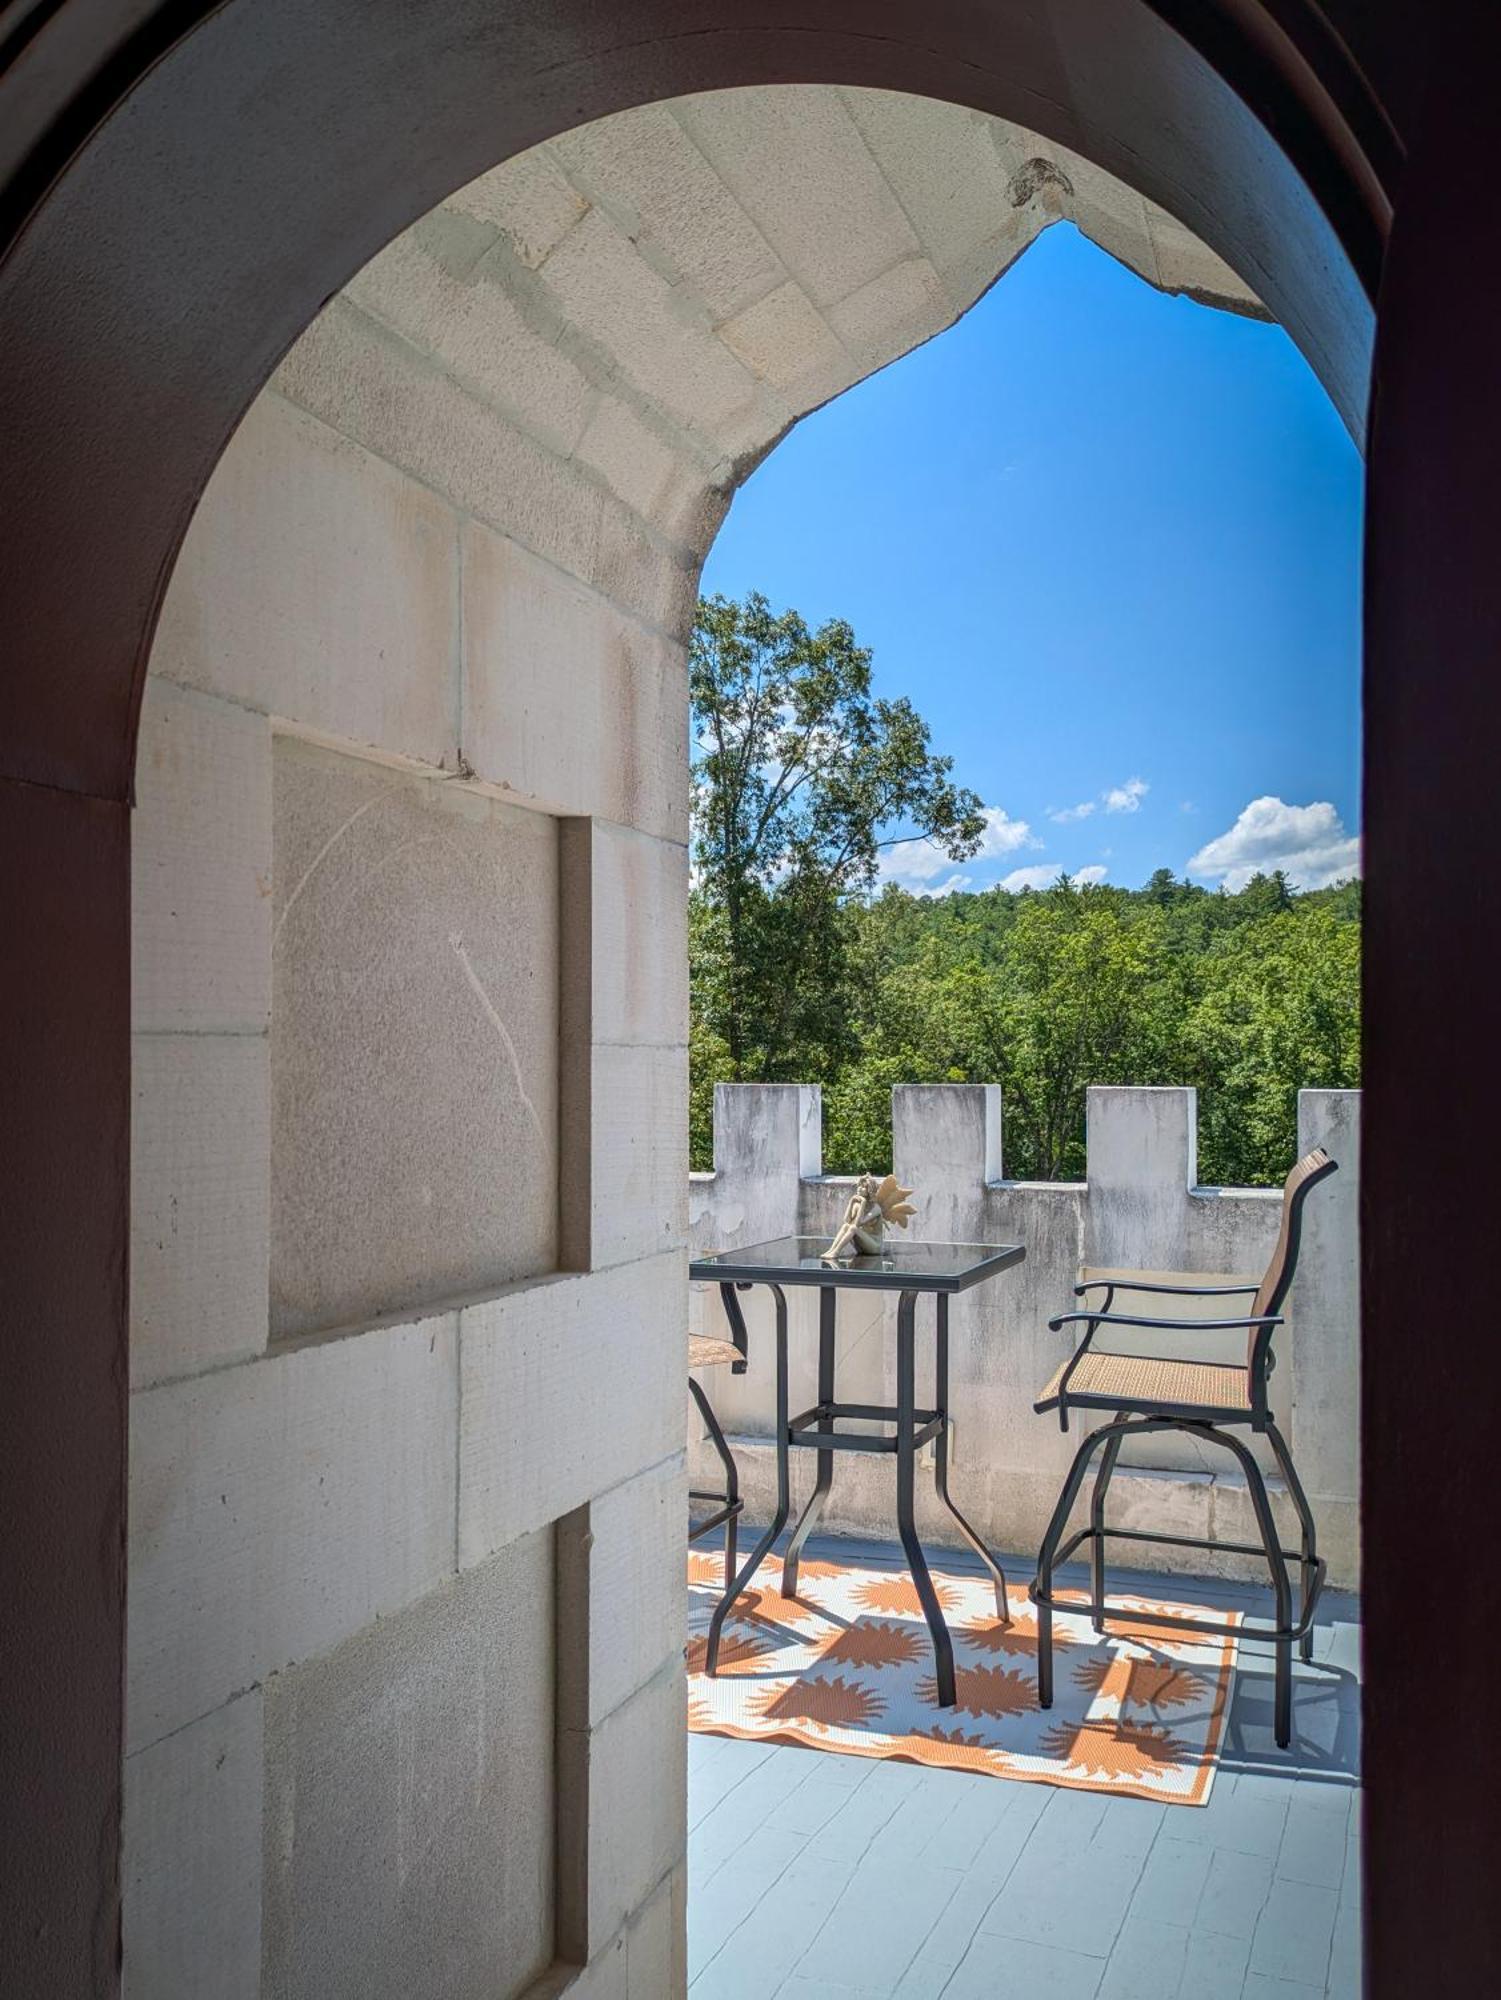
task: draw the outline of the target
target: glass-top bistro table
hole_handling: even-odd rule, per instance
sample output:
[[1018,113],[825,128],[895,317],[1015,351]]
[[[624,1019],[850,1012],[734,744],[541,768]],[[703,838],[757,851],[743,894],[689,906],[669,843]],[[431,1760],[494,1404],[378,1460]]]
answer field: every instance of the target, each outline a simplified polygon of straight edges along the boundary
[[[801,1550],[825,1509],[836,1451],[886,1452],[896,1458],[896,1510],[899,1534],[932,1638],[939,1702],[947,1708],[955,1704],[952,1643],[914,1523],[915,1455],[930,1440],[934,1444],[936,1492],[993,1578],[999,1619],[1010,1623],[1004,1573],[951,1499],[948,1489],[948,1304],[950,1296],[991,1279],[1025,1259],[1022,1245],[891,1243],[878,1255],[860,1255],[831,1264],[820,1261],[827,1239],[790,1236],[741,1249],[713,1252],[689,1264],[693,1281],[718,1284],[732,1328],[743,1324],[735,1291],[758,1283],[768,1286],[775,1302],[777,1505],[771,1525],[714,1610],[709,1629],[705,1669],[714,1675],[726,1616],[786,1527],[790,1512],[790,1450],[799,1447],[818,1452],[815,1488],[794,1529],[783,1563],[782,1595],[796,1597]],[[835,1389],[837,1303],[841,1289],[898,1293],[895,1407],[838,1402]],[[820,1290],[818,1402],[795,1418],[788,1413],[788,1321],[784,1286],[814,1286]],[[936,1296],[934,1407],[917,1408],[915,1383],[916,1305],[921,1292]],[[836,1431],[840,1419],[894,1424],[894,1436]]]

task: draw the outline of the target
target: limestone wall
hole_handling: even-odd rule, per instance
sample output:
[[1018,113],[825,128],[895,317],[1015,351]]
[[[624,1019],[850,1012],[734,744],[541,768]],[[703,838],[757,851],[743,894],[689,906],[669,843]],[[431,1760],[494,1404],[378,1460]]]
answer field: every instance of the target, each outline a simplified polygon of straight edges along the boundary
[[[321,323],[245,420],[195,521],[162,621],[144,715],[137,814],[132,1453],[126,1941],[128,1989],[141,1996],[497,1995],[592,1979],[600,1992],[678,1990],[682,1940],[682,1358],[684,1350],[686,699],[681,646],[624,604],[498,534],[391,458],[378,387]],[[337,430],[283,392],[350,390]],[[390,393],[415,402],[430,378],[400,354]]]
[[738,481],[799,415],[949,323],[1049,224],[1068,215],[1153,283],[1258,312],[1246,288],[1179,225],[1085,163],[979,115],[874,92],[739,91],[649,108],[557,140],[462,189],[359,273],[289,352],[217,467],[170,583],[150,667],[137,774],[126,1982],[137,1999],[581,1993],[653,2000],[681,1991],[684,1821],[681,1669],[686,1192],[687,637],[701,561]]
[[[1198,1186],[1193,1090],[1097,1088],[1088,1093],[1088,1181],[1053,1185],[1006,1180],[999,1088],[940,1085],[894,1091],[894,1170],[916,1189],[912,1234],[934,1240],[1022,1243],[1026,1262],[951,1302],[952,1487],[963,1509],[998,1550],[1034,1553],[1078,1439],[1031,1405],[1078,1338],[1048,1332],[1048,1318],[1076,1307],[1071,1290],[1083,1277],[1125,1271],[1170,1278],[1189,1272],[1221,1282],[1261,1276],[1278,1232],[1279,1192]],[[1303,1091],[1299,1098],[1299,1151],[1324,1144],[1341,1168],[1309,1198],[1299,1272],[1276,1343],[1270,1399],[1311,1499],[1333,1579],[1358,1582],[1358,1091]],[[689,1177],[693,1249],[741,1246],[785,1232],[831,1235],[853,1182],[819,1173],[820,1094],[810,1086],[718,1086],[715,1099],[715,1173]],[[1128,1448],[1111,1489],[1111,1521],[1235,1542],[1257,1539],[1243,1479],[1229,1457],[1184,1440],[1146,1439]],[[770,1297],[761,1287],[745,1295],[752,1364],[741,1378],[717,1368],[704,1382],[738,1455],[753,1513],[768,1517],[773,1486],[774,1335]],[[878,1294],[844,1293],[840,1303],[840,1400],[894,1402],[894,1302]],[[892,1472],[886,1460],[851,1453],[838,1459],[826,1522],[855,1532],[892,1532]],[[816,1291],[789,1291],[792,1408],[816,1402]],[[1128,1559],[1200,1573],[1265,1574],[1246,1558],[1122,1545]],[[1174,1349],[1210,1360],[1244,1359],[1242,1333],[1176,1339]],[[714,1287],[694,1287],[694,1329],[720,1331],[723,1313]],[[919,1492],[919,1515],[939,1543],[951,1539],[952,1522],[932,1503],[931,1475]],[[696,1483],[711,1484],[715,1465],[695,1426],[689,1454]],[[1116,1336],[1108,1345],[1161,1353],[1161,1335]],[[812,1490],[813,1455],[793,1458],[796,1494]],[[932,1309],[919,1302],[919,1397]],[[1274,1505],[1290,1539],[1296,1528],[1273,1475]],[[1138,1295],[1138,1308],[1162,1316],[1163,1302]],[[1132,1309],[1124,1288],[1116,1309]]]

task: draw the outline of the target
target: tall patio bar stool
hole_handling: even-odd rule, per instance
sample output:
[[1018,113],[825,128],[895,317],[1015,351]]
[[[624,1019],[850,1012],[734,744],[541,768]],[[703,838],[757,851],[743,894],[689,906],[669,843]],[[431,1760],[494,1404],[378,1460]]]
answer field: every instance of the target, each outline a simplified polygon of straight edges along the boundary
[[[1208,1286],[1138,1283],[1130,1277],[1090,1281],[1075,1288],[1075,1297],[1103,1291],[1099,1302],[1049,1321],[1050,1331],[1082,1323],[1084,1337],[1033,1405],[1039,1413],[1057,1410],[1062,1431],[1068,1431],[1070,1410],[1114,1411],[1112,1420],[1087,1435],[1079,1447],[1043,1540],[1030,1596],[1038,1608],[1038,1704],[1048,1710],[1053,1700],[1052,1624],[1054,1567],[1087,1542],[1091,1551],[1091,1617],[1098,1632],[1110,1616],[1129,1618],[1133,1625],[1272,1639],[1275,1648],[1274,1717],[1277,1745],[1287,1748],[1291,1737],[1292,1647],[1296,1641],[1303,1661],[1311,1659],[1313,1619],[1327,1568],[1317,1553],[1315,1525],[1307,1498],[1268,1402],[1268,1382],[1274,1366],[1272,1340],[1298,1263],[1304,1203],[1314,1187],[1337,1171],[1337,1163],[1319,1147],[1297,1162],[1284,1183],[1280,1231],[1260,1285]],[[1105,1499],[1122,1445],[1128,1437],[1175,1431],[1231,1451],[1244,1473],[1262,1542],[1235,1544],[1105,1526]],[[1274,1626],[1247,1628],[1111,1606],[1105,1598],[1104,1544],[1110,1538],[1265,1556],[1276,1602]],[[1147,1330],[1173,1336],[1244,1329],[1248,1340],[1245,1366],[1101,1351],[1093,1343],[1100,1329]],[[1111,1311],[1116,1290],[1202,1299],[1252,1297],[1245,1317],[1153,1318]],[[1266,1436],[1300,1521],[1301,1545],[1296,1555],[1280,1546],[1261,1469],[1238,1428]],[[1101,1452],[1087,1526],[1059,1545],[1095,1452]],[[1289,1564],[1296,1560],[1300,1569],[1299,1614],[1293,1618]]]
[[725,1475],[724,1491],[690,1489],[690,1503],[708,1503],[713,1510],[699,1519],[690,1519],[688,1538],[690,1545],[724,1525],[725,1590],[729,1589],[736,1572],[737,1524],[745,1503],[739,1489],[737,1466],[711,1404],[697,1376],[697,1371],[729,1365],[733,1374],[744,1374],[748,1364],[748,1336],[744,1318],[733,1283],[718,1287],[731,1332],[731,1339],[689,1333],[689,1389]]

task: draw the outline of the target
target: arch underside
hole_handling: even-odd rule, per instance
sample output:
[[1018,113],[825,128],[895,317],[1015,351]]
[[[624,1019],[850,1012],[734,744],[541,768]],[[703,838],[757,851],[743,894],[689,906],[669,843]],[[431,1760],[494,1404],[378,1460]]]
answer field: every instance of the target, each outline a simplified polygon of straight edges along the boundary
[[[1152,285],[1233,310],[1266,316],[1250,287],[1169,214],[1068,150],[986,114],[883,91],[808,86],[721,91],[640,108],[560,136],[457,190],[346,285],[343,305],[397,333],[543,445],[597,478],[655,532],[701,558],[716,506],[797,418],[949,325],[1054,221],[1067,219]],[[296,351],[277,379],[293,386],[305,378]]]
[[[775,9],[754,23],[673,0],[597,16],[448,0],[415,23],[397,0],[358,9],[358,32],[295,0],[219,8],[155,63],[107,118],[12,244],[3,275],[9,369],[0,386],[17,487],[34,497],[17,512],[4,554],[39,670],[0,689],[0,729],[17,777],[117,798],[128,795],[134,717],[149,639],[178,541],[233,424],[329,295],[406,225],[495,162],[603,114],[686,93],[775,81],[890,88],[991,113],[1103,167],[1197,233],[1290,331],[1353,429],[1362,430],[1386,190],[1374,187],[1356,140],[1290,52],[1281,71],[1262,48],[1245,58],[1263,115],[1277,114],[1292,154],[1191,46],[1140,0],[1030,0],[1006,11],[987,40],[963,0],[925,6],[919,26],[846,1]],[[88,593],[57,591],[28,610],[58,543],[82,536],[94,552]],[[66,480],[52,450],[60,429],[87,443]],[[338,88],[316,86],[332,62]]]
[[[289,657],[281,673],[260,621],[272,576],[256,558],[259,542],[316,545],[327,483],[293,472],[315,437],[350,439],[442,501],[458,521],[474,522],[601,597],[671,649],[685,641],[699,568],[737,485],[799,417],[950,325],[1052,224],[1066,218],[1150,284],[1232,311],[1266,316],[1251,289],[1181,224],[1086,160],[986,114],[888,92],[806,86],[717,92],[621,113],[531,150],[458,190],[359,271],[294,345],[216,472],[169,592],[152,670],[300,724],[426,761],[564,810],[578,802],[562,771],[540,776],[515,728],[485,731],[486,702],[457,698],[412,735],[411,686],[439,672],[434,662],[341,658],[338,593],[313,587],[276,625]],[[235,679],[236,615],[260,663]],[[356,552],[347,549],[346,589],[359,595]],[[403,683],[383,704],[376,687],[384,674]],[[287,524],[301,506],[314,513],[297,534]],[[296,424],[288,404],[322,427]]]

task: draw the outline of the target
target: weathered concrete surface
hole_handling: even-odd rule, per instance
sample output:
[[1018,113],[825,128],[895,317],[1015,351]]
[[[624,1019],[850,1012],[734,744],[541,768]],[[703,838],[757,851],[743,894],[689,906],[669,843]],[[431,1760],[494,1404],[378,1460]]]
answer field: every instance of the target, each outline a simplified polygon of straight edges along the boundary
[[272,860],[271,734],[263,717],[153,680],[144,701],[137,772],[139,803],[132,829],[133,979],[132,1021],[135,1032],[265,1033],[271,1009],[269,951]]
[[261,1693],[255,1689],[127,1759],[124,1768],[125,1955],[133,2000],[167,2000],[212,1994],[216,2000],[254,2000],[261,1990],[263,1721]]
[[281,737],[276,744],[271,1305],[273,1333],[284,1335],[359,1321],[547,1272],[557,1264],[558,860],[555,820]]
[[428,1992],[452,2000],[492,2000],[521,1993],[553,1958],[553,1556],[547,1531],[518,1540],[499,1556],[321,1658],[274,1675],[266,1687],[265,1993],[279,2000],[400,2000]]
[[1359,1408],[1360,1351],[1359,1188],[1361,1098],[1358,1091],[1301,1091],[1299,1099],[1299,1148],[1305,1152],[1320,1144],[1340,1163],[1341,1172],[1317,1191],[1325,1200],[1310,1199],[1305,1216],[1301,1274],[1292,1304],[1303,1333],[1293,1344],[1291,1389],[1301,1478],[1317,1500],[1359,1493],[1358,1430],[1353,1414]]
[[682,1447],[681,1407],[687,1336],[685,1258],[679,1251],[608,1270],[559,1278],[462,1310],[461,1319],[459,1550],[462,1563],[479,1562],[514,1538],[560,1517],[636,1472],[659,1463]]
[[138,1393],[133,1399],[127,1747],[132,1751],[159,1740],[292,1662],[314,1656],[435,1588],[455,1568],[455,1314],[292,1350]]
[[669,1660],[653,1680],[589,1729],[563,1728],[558,1733],[559,1781],[561,1796],[576,1802],[576,1813],[562,1846],[559,1866],[581,1872],[587,1883],[587,1929],[581,1941],[593,1959],[634,1913],[655,1897],[681,1863],[685,1848],[686,1744],[686,1685],[679,1657]]
[[270,1056],[266,1035],[138,1035],[133,1042],[131,1297],[131,1369],[133,1386],[140,1387],[263,1351],[267,1343],[270,1216]]
[[[916,1191],[914,1233],[935,1240],[1022,1242],[1026,1262],[951,1302],[951,1461],[956,1499],[998,1549],[1037,1546],[1079,1437],[1032,1411],[1033,1398],[1077,1343],[1078,1329],[1046,1330],[1049,1318],[1076,1308],[1073,1286],[1102,1270],[1220,1283],[1261,1274],[1276,1236],[1279,1198],[1274,1191],[1200,1189],[1195,1180],[1192,1091],[1102,1088],[1089,1092],[1089,1181],[1055,1186],[1004,1180],[1000,1094],[993,1086],[919,1086],[894,1091],[894,1168]],[[1356,1207],[1359,1092],[1304,1091],[1300,1099],[1300,1147],[1327,1144],[1342,1172],[1312,1199],[1299,1272],[1278,1342],[1271,1400],[1316,1508],[1322,1548],[1337,1581],[1358,1577]],[[716,1173],[690,1177],[695,1252],[788,1232],[831,1233],[851,1183],[817,1177],[818,1130],[788,1114],[801,1101],[816,1118],[817,1096],[785,1086],[722,1086],[716,1097]],[[1111,1486],[1111,1520],[1229,1542],[1256,1539],[1244,1480],[1232,1458],[1183,1438],[1135,1443]],[[745,1297],[752,1363],[740,1379],[716,1369],[707,1385],[738,1455],[751,1514],[766,1518],[774,1495],[772,1312],[763,1290]],[[894,1402],[894,1303],[847,1292],[840,1298],[839,1393],[844,1400]],[[890,1463],[851,1455],[837,1460],[828,1525],[885,1534],[894,1519]],[[788,1292],[793,1408],[816,1400],[816,1292]],[[1201,1574],[1254,1575],[1255,1563],[1228,1553],[1150,1550],[1151,1563]],[[1209,1334],[1175,1337],[1170,1351],[1210,1359],[1244,1359],[1245,1336]],[[921,1467],[917,1510],[926,1534],[951,1543],[955,1533]],[[1165,1336],[1112,1331],[1097,1344],[1122,1351],[1163,1352]],[[931,1349],[932,1303],[919,1300],[919,1399]],[[691,1424],[690,1469],[696,1483],[712,1478],[715,1461]],[[702,1286],[693,1305],[697,1325],[720,1330],[718,1297]],[[812,1491],[812,1454],[793,1457],[794,1498]],[[1295,1538],[1293,1514],[1275,1477],[1272,1496],[1285,1536]],[[1221,1316],[1184,1305],[1168,1316]]]
[[372,452],[269,391],[254,403],[211,479],[174,571],[152,653],[151,675],[206,691],[248,710],[279,716],[363,744],[453,766],[457,735],[456,642],[457,522],[437,496]]

